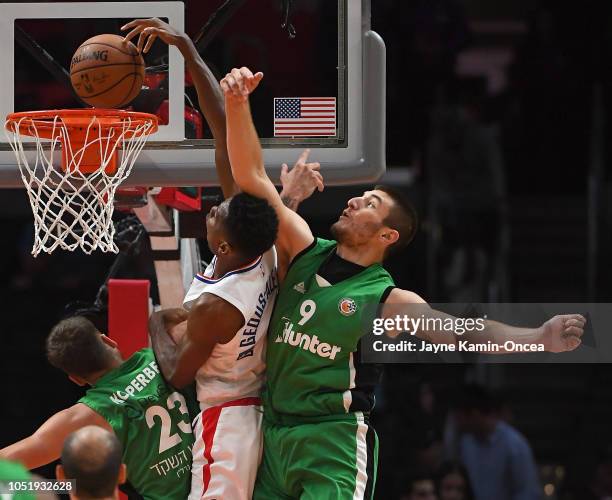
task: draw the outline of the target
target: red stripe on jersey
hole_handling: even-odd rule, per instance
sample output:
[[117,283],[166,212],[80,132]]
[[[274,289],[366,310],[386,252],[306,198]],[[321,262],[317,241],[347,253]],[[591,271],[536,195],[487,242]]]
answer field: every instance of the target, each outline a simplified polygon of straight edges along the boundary
[[248,406],[261,405],[261,399],[257,397],[249,397],[227,402],[220,405],[209,408],[203,411],[202,416],[202,425],[203,429],[201,438],[204,442],[204,456],[206,463],[203,468],[203,493],[205,493],[210,483],[211,475],[210,468],[214,461],[211,452],[215,434],[222,408],[237,406]]

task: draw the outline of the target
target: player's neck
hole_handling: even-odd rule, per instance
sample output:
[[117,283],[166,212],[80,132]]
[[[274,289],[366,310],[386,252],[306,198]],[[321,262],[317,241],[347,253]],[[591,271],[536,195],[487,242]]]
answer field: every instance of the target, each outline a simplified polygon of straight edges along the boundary
[[109,366],[93,374],[88,377],[87,382],[89,385],[93,385],[101,378],[110,372],[116,369],[122,365],[124,361],[118,358],[114,358]]
[[339,242],[337,246],[337,255],[347,261],[366,267],[376,263],[382,263],[383,259],[383,253],[377,249],[371,247],[371,245],[355,246],[350,246]]
[[217,257],[213,274],[213,279],[218,279],[230,272],[244,267],[251,263],[253,259],[245,259],[240,256],[233,256],[225,255],[223,256],[217,256]]

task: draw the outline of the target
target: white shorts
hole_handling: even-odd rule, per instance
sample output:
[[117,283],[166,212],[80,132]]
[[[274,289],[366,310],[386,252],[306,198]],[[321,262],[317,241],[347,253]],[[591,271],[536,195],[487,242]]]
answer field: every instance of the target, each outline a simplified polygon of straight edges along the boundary
[[258,467],[260,463],[263,449],[262,422],[263,412],[259,398],[249,397],[225,403],[202,411],[194,421],[194,436],[191,492],[188,500],[251,500]]

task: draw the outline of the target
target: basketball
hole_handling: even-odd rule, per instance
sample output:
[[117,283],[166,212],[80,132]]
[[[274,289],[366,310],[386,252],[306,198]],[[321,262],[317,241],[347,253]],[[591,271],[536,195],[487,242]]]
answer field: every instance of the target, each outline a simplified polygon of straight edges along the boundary
[[79,46],[71,60],[70,69],[71,83],[77,95],[85,102],[93,107],[108,108],[117,108],[125,106],[133,100],[140,92],[144,77],[144,60],[133,43],[124,41],[122,36],[111,34],[102,34],[89,39]]

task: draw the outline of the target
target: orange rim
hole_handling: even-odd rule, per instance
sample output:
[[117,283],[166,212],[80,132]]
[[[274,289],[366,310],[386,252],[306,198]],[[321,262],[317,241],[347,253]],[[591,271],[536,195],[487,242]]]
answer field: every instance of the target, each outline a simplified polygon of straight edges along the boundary
[[[116,128],[124,128],[127,123],[132,131],[147,123],[151,124],[149,128],[141,133],[152,134],[158,130],[158,117],[148,113],[111,109],[86,108],[84,109],[70,109],[30,111],[12,113],[7,116],[5,127],[12,132],[16,132],[18,127],[20,134],[31,136],[38,136],[46,138],[50,138],[48,133],[58,128],[58,121],[67,128],[72,136],[85,135],[93,119],[97,118],[101,130],[106,131]],[[98,127],[94,125],[89,129],[95,131]]]

